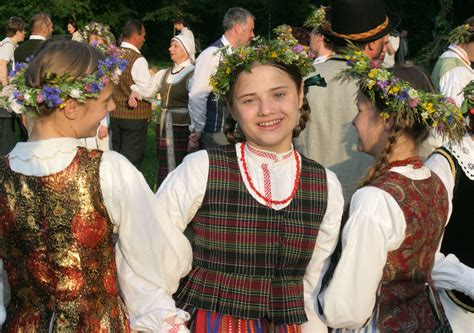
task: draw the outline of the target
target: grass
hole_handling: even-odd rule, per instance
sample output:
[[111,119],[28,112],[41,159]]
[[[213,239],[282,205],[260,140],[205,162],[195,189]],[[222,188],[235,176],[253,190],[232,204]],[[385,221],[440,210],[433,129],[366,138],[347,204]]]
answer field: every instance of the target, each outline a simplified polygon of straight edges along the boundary
[[141,166],[140,170],[144,176],[147,182],[150,187],[154,192],[158,189],[155,188],[155,182],[157,162],[156,145],[155,138],[156,122],[153,118],[148,127],[148,135],[144,159]]

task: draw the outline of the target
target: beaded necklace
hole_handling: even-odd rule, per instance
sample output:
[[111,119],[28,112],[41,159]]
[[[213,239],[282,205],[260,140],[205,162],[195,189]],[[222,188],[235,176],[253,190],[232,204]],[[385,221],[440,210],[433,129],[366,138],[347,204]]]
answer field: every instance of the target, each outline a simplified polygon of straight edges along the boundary
[[387,165],[381,170],[384,172],[391,169],[391,168],[396,167],[409,165],[413,165],[413,168],[416,169],[423,167],[423,163],[420,158],[417,155],[416,157],[412,157],[405,159],[401,160],[397,160],[387,163]]
[[290,195],[286,198],[282,200],[275,200],[268,198],[259,192],[256,188],[250,176],[245,158],[245,154],[244,143],[241,143],[241,159],[243,166],[244,172],[247,180],[251,188],[257,195],[259,197],[265,201],[269,205],[274,204],[272,205],[284,204],[288,202],[293,199],[297,192],[300,175],[300,161],[299,156],[295,149],[293,150],[296,163],[296,174],[294,182],[293,189]]

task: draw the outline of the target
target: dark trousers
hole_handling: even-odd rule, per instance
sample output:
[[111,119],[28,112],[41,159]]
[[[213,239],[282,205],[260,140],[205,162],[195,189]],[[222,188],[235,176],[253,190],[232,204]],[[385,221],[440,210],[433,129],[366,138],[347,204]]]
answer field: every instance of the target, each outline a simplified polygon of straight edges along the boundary
[[110,118],[110,128],[112,132],[112,144],[113,150],[118,152],[125,156],[137,169],[139,169],[143,160],[147,141],[148,121],[147,119],[128,119]]
[[0,156],[7,155],[14,147],[17,141],[15,134],[15,116],[9,113],[3,109],[0,109]]

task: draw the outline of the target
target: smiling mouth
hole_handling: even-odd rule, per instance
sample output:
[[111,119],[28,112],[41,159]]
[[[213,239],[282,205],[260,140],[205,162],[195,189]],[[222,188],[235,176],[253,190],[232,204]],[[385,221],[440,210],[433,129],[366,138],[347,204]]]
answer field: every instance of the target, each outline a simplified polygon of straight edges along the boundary
[[256,124],[260,127],[269,127],[277,125],[281,122],[281,119],[277,119],[279,120],[275,120],[266,122],[263,122]]

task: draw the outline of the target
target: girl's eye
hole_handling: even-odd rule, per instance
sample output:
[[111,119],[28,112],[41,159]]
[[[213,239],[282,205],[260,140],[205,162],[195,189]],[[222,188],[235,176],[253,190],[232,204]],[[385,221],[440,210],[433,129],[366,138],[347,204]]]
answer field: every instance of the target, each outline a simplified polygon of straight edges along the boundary
[[277,98],[280,98],[285,96],[286,94],[283,92],[277,92],[273,95]]
[[249,99],[244,99],[242,103],[245,104],[250,104],[254,102],[256,100],[252,98],[247,98]]

